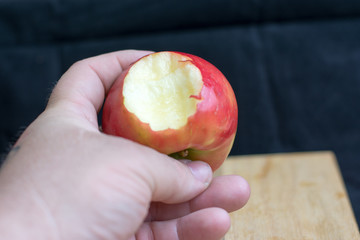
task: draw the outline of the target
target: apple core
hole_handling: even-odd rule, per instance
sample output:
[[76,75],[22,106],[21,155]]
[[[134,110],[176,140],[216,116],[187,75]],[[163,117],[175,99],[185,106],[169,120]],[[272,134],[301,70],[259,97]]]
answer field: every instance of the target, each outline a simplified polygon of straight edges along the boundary
[[188,117],[196,113],[197,104],[201,99],[200,93],[203,85],[202,76],[200,70],[192,63],[192,59],[184,55],[165,52],[160,52],[146,56],[131,67],[124,80],[123,91],[123,97],[124,105],[128,111],[136,115],[140,121],[148,124],[153,131],[159,131],[169,129],[178,129],[187,124]]

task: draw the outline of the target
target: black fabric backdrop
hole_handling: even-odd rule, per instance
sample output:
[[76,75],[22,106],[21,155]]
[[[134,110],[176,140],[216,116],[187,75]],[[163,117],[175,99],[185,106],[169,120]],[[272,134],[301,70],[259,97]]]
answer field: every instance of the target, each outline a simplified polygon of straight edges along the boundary
[[239,123],[237,136],[231,154],[245,154],[321,150],[333,150],[337,156],[357,219],[360,217],[360,123],[360,0],[324,0],[314,1],[262,0],[164,1],[126,0],[120,1],[69,1],[36,0],[30,1],[0,1],[0,152],[6,154],[11,142],[16,141],[17,133],[31,123],[44,108],[52,88],[63,72],[77,60],[106,52],[124,49],[173,50],[188,52],[202,57],[211,62],[223,72],[233,86],[239,104]]

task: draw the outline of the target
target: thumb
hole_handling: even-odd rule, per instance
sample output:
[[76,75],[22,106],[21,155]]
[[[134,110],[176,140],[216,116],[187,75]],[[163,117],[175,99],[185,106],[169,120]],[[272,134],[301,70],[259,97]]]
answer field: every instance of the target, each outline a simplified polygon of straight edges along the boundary
[[[108,165],[114,167],[118,168],[117,173],[122,174],[126,171],[126,175],[131,174],[131,178],[142,188],[141,192],[146,191],[146,195],[149,200],[167,203],[177,203],[187,201],[204,191],[209,185],[212,179],[212,171],[210,166],[206,163],[201,161],[177,160],[148,147],[139,144],[126,139],[107,135],[103,135],[107,140],[111,139],[111,142],[102,140],[102,143],[106,143],[108,148],[111,144],[114,151],[114,156],[119,156],[119,151],[122,156],[124,161],[119,161],[119,159],[110,157],[104,159],[112,159],[113,163]],[[136,191],[137,187],[132,187],[132,190]]]
[[[208,187],[212,179],[212,172],[211,168],[207,163],[200,161],[195,161],[185,160],[179,161],[166,156],[166,161],[162,162],[160,166],[156,168],[156,173],[152,174],[153,183],[152,188],[152,200],[167,203],[177,203],[187,201],[198,195]],[[158,174],[159,168],[162,168],[161,173],[163,174]]]

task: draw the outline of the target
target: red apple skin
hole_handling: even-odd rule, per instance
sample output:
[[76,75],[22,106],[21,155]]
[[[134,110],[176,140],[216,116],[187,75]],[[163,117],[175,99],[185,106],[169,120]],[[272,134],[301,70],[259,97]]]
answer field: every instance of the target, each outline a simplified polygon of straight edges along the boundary
[[150,147],[160,152],[168,155],[186,150],[188,150],[188,154],[185,158],[193,160],[200,160],[208,163],[214,171],[219,168],[227,157],[232,147],[237,128],[238,114],[237,102],[232,88],[223,74],[212,64],[201,58],[190,54],[178,52],[171,52],[175,54],[180,54],[189,57],[191,61],[200,71],[202,75],[203,85],[199,96],[188,96],[202,99],[197,104],[197,108],[196,113],[189,117],[186,125],[178,129],[169,129],[158,131],[154,131],[150,128],[149,124],[141,122],[135,115],[127,110],[123,103],[123,88],[124,80],[129,69],[123,72],[116,81],[107,95],[103,110],[102,126],[105,133],[126,138]]

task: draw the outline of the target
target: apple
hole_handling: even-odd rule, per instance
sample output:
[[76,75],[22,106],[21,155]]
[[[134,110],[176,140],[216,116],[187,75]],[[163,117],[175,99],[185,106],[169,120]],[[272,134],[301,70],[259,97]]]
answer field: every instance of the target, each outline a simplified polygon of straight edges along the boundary
[[235,95],[231,86],[223,74],[213,65],[200,57],[185,53],[168,51],[149,54],[139,59],[120,75],[111,88],[106,98],[103,109],[102,122],[103,132],[109,134],[126,138],[178,159],[202,160],[208,163],[214,172],[223,163],[231,150],[237,129],[238,111]]

